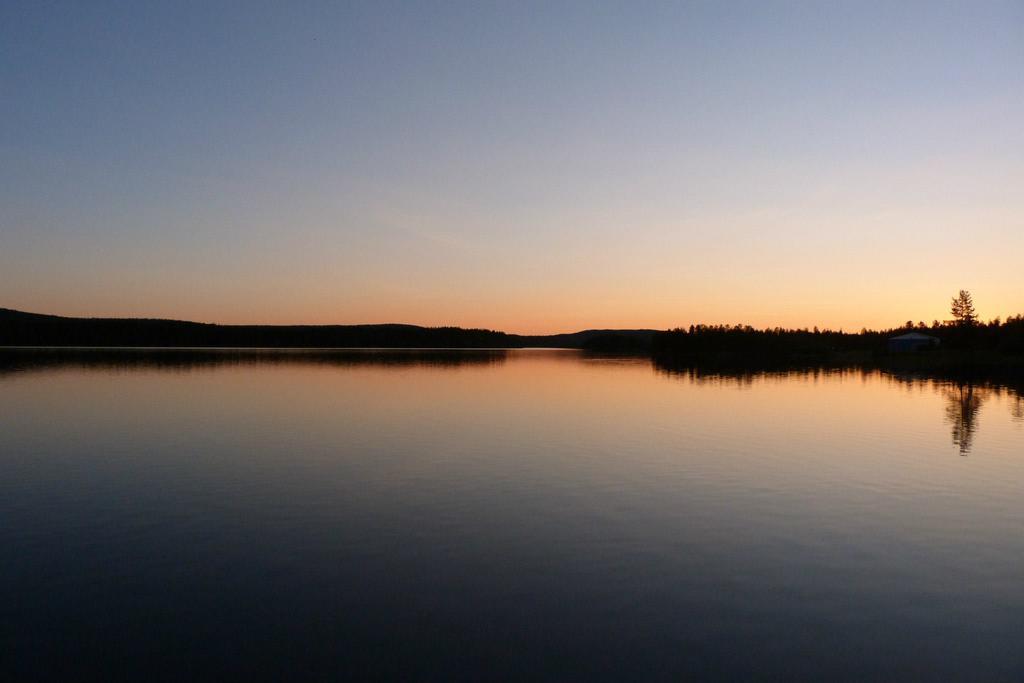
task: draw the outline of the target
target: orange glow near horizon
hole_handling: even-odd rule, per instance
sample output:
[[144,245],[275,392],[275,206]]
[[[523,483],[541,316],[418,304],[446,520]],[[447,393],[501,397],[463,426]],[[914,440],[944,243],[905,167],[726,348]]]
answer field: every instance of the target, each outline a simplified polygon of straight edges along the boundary
[[[528,304],[483,310],[476,307],[438,306],[439,314],[397,303],[351,307],[347,312],[341,307],[298,306],[296,312],[280,308],[215,306],[199,301],[166,302],[165,306],[71,306],[47,305],[45,300],[34,306],[4,305],[22,311],[77,317],[150,317],[220,324],[315,325],[345,325],[399,323],[431,327],[448,326],[491,329],[515,334],[538,335],[573,332],[585,329],[668,329],[696,324],[747,324],[760,328],[766,327],[840,329],[854,333],[862,328],[885,329],[900,327],[908,320],[928,324],[949,319],[948,301],[933,296],[929,301],[893,301],[872,311],[855,312],[852,301],[832,312],[811,304],[800,306],[792,305],[773,311],[738,305],[715,307],[714,303],[668,306],[659,301],[639,302],[634,306],[614,306],[602,311],[592,306],[574,308],[572,300],[549,300],[530,312]],[[997,299],[986,299],[974,292],[976,304],[982,321],[1024,313],[1024,304],[1010,295]]]
[[[727,206],[702,212],[703,220],[679,218],[693,212],[682,206],[664,206],[640,224],[629,201],[602,214],[600,205],[567,215],[563,209],[529,208],[529,229],[510,235],[501,219],[474,210],[444,217],[435,205],[418,205],[393,218],[401,227],[364,236],[339,228],[335,209],[324,205],[292,219],[291,232],[280,230],[290,217],[273,213],[240,244],[214,246],[200,257],[191,241],[155,243],[149,237],[127,242],[90,242],[88,234],[60,240],[41,235],[29,241],[25,258],[13,258],[14,251],[0,250],[0,306],[32,312],[91,317],[157,317],[227,324],[360,324],[387,323],[484,328],[522,334],[549,334],[597,328],[669,328],[697,324],[748,324],[757,327],[879,329],[949,318],[949,300],[961,289],[971,290],[979,315],[985,320],[1024,312],[1024,194],[1008,200],[1013,174],[994,181],[986,190],[1002,197],[1002,207],[981,207],[985,197],[935,199],[934,209],[878,213],[849,201],[800,211],[766,210],[748,213]],[[442,223],[442,217],[451,225],[445,233],[413,232],[403,226]],[[926,182],[905,177],[894,173],[892,182]]]

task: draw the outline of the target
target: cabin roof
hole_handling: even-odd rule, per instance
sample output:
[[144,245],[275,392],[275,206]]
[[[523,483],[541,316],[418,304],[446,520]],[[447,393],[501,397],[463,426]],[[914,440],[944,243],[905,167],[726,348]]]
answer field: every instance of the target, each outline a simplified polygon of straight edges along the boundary
[[913,332],[890,338],[890,341],[902,340],[911,341],[938,341],[938,338],[933,336],[915,332]]

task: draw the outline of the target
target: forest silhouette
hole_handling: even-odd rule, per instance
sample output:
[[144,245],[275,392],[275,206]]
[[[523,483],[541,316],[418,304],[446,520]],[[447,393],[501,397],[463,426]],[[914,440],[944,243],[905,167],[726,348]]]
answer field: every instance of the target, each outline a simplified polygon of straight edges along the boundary
[[[856,333],[818,328],[787,329],[779,327],[759,329],[746,325],[694,325],[657,334],[652,337],[651,352],[655,359],[668,364],[706,363],[723,364],[788,364],[817,363],[829,365],[859,364],[875,362],[906,367],[1024,371],[1024,314],[982,322],[978,319],[970,292],[962,290],[951,301],[951,319],[942,322],[935,320],[930,324],[908,320],[903,326],[884,330],[862,330]],[[908,352],[902,348],[894,349],[889,343],[895,339],[909,333],[929,342]]]
[[[656,361],[667,364],[705,363],[726,364],[854,364],[874,361],[897,362],[906,366],[1011,368],[1024,366],[1024,315],[982,322],[978,319],[970,293],[963,290],[951,301],[951,320],[928,323],[909,321],[897,328],[853,332],[816,328],[757,328],[747,325],[692,325],[664,331],[645,329],[617,330],[589,330],[555,335],[521,335],[492,330],[389,324],[359,325],[222,325],[160,319],[72,318],[0,309],[0,346],[39,347],[338,348],[490,348],[494,349],[531,347],[572,348],[611,353],[649,353]],[[935,339],[935,346],[912,353],[893,353],[887,343],[894,337],[913,332]]]

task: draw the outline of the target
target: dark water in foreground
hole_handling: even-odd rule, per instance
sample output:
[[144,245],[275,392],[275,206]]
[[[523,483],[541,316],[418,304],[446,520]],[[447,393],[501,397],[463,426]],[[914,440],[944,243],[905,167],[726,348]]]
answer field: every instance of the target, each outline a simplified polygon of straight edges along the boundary
[[1024,669],[1024,404],[1012,390],[848,371],[734,377],[662,373],[645,360],[589,359],[569,351],[235,355],[229,353],[99,354],[73,359],[31,356],[0,361],[0,673],[4,680],[306,679],[517,680],[1023,680]]

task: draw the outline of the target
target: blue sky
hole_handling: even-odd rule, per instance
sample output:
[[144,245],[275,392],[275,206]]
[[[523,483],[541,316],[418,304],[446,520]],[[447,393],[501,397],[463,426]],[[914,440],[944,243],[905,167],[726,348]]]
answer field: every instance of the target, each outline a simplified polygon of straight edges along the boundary
[[1024,311],[1024,3],[271,3],[7,2],[0,12],[0,306],[69,314],[165,316],[229,322],[404,322],[473,325],[542,332],[591,326],[668,326],[698,321],[860,327],[944,316],[949,297],[963,286],[973,289],[983,315]]

